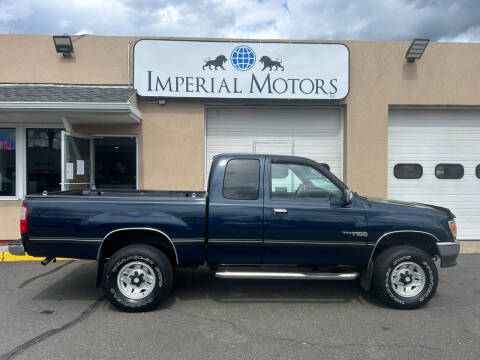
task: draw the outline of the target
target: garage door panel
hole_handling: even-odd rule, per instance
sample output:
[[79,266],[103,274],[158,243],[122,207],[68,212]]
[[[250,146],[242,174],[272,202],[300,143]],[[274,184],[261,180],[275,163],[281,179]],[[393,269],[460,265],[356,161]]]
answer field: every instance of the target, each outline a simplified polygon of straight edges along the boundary
[[221,139],[211,138],[210,137],[209,142],[210,149],[214,149],[214,147],[218,147],[233,146],[237,147],[240,146],[252,148],[253,140],[249,140],[238,138],[229,138]]
[[333,151],[326,151],[322,149],[321,149],[317,151],[313,150],[314,151],[309,151],[308,148],[300,148],[296,146],[295,147],[295,154],[298,156],[307,156],[305,155],[311,156],[324,158],[335,159],[335,161],[338,161],[342,158]]
[[428,196],[430,201],[433,196],[440,198],[451,196],[458,196],[458,201],[467,201],[468,198],[473,199],[477,199],[480,201],[478,194],[474,194],[470,191],[466,190],[458,190],[453,188],[449,189],[437,188],[416,188],[413,187],[409,188],[403,188],[392,190],[388,193],[394,196],[411,196],[411,193],[416,190],[416,196]]
[[[462,145],[455,142],[459,140],[440,140],[436,142],[431,139],[412,139],[410,138],[405,140],[399,139],[391,142],[392,148],[397,146],[404,147],[413,147],[421,149],[452,149],[460,151],[463,149],[467,150],[474,146],[480,145],[480,142],[474,141],[468,141],[462,140]],[[418,143],[421,142],[421,145]]]
[[231,145],[229,146],[228,147],[228,152],[227,150],[225,146],[212,146],[209,153],[212,157],[217,154],[222,153],[229,152],[227,153],[251,153],[252,146],[251,145],[245,146],[241,146]]
[[[275,121],[275,129],[306,130],[318,129],[323,131],[339,129],[338,119],[339,115],[339,109],[321,109],[315,108],[311,109],[307,108],[254,108],[250,109],[246,107],[239,108],[235,108],[231,111],[226,108],[217,108],[218,110],[207,109],[207,115],[210,128],[222,128],[245,129],[253,131],[259,128],[270,129],[268,122]],[[322,119],[322,123],[311,123],[312,114],[318,114],[321,112],[320,118]],[[258,118],[261,118],[265,122],[259,123]],[[307,122],[302,121],[307,119]]]
[[340,136],[340,133],[336,132],[324,132],[320,133],[315,131],[305,132],[291,131],[289,132],[272,129],[262,129],[260,128],[255,131],[242,131],[227,129],[216,129],[213,131],[209,131],[209,135],[213,137],[224,138],[258,137],[273,139],[297,139],[307,143],[316,144],[319,138],[329,143],[333,146],[337,145],[336,141],[332,141],[332,137],[334,138]]
[[[456,120],[449,119],[446,121],[451,123],[451,126],[442,126],[442,122],[439,120],[437,124],[432,123],[431,127],[425,127],[395,126],[390,132],[393,138],[402,137],[402,138],[406,137],[406,133],[410,133],[418,137],[423,136],[427,136],[427,137],[439,135],[439,139],[450,139],[452,134],[480,134],[480,130],[474,126],[463,126]],[[401,119],[397,119],[396,121],[401,121]]]
[[[480,239],[480,179],[476,178],[475,169],[480,162],[480,110],[445,110],[441,109],[409,110],[396,109],[389,112],[388,174],[388,197],[394,199],[427,203],[447,207],[457,216],[458,232],[459,239]],[[423,168],[423,175],[419,180],[407,179],[398,179],[393,176],[393,167],[399,163],[419,163]],[[441,163],[458,163],[464,167],[464,176],[460,179],[438,179],[435,175],[435,167]]]
[[464,177],[460,179],[434,179],[441,182],[440,186],[443,186],[448,183],[453,183],[460,181],[465,182],[469,182],[472,184],[476,184],[478,180],[475,175],[475,168],[477,164],[480,164],[480,162],[477,163],[476,161],[469,166],[467,161],[447,161],[443,160],[431,161],[431,166],[427,166],[423,165],[428,162],[422,159],[408,158],[398,158],[398,160],[391,162],[389,162],[389,166],[393,169],[396,164],[409,163],[416,163],[422,165],[423,170],[423,174],[430,175],[434,176],[435,172],[435,166],[441,163],[444,164],[461,164],[464,168]]
[[328,163],[332,170],[337,176],[342,177],[342,149],[343,145],[341,113],[339,109],[327,108],[287,107],[209,107],[206,112],[207,116],[207,175],[209,170],[213,156],[220,153],[230,152],[254,153],[255,151],[263,153],[279,154],[281,153],[307,157],[322,163]]
[[[338,141],[330,138],[326,138],[319,136],[312,140],[306,140],[303,138],[295,137],[295,145],[297,148],[320,149],[331,152],[338,153]],[[336,135],[332,135],[332,137],[339,137]],[[321,143],[318,142],[321,141]]]
[[[452,191],[450,193],[446,193],[439,194],[432,191],[428,191],[422,192],[420,190],[416,196],[416,202],[423,202],[432,200],[435,196],[436,201],[449,202],[453,203],[458,202],[462,202],[457,206],[464,206],[465,204],[469,204],[478,205],[478,201],[480,201],[480,196],[473,196],[470,194],[457,194]],[[401,197],[405,197],[410,195],[399,192],[392,192],[392,195],[395,195],[398,200],[400,196]]]
[[[448,148],[443,146],[437,147],[419,146],[414,144],[410,147],[405,147],[409,145],[404,144],[403,146],[389,146],[394,151],[402,152],[397,155],[416,155],[420,154],[425,157],[428,157],[432,155],[438,155],[440,154],[449,156],[452,152],[452,148]],[[461,147],[455,148],[456,155],[464,156],[469,157],[467,156],[472,156],[471,149],[471,145],[466,147]]]

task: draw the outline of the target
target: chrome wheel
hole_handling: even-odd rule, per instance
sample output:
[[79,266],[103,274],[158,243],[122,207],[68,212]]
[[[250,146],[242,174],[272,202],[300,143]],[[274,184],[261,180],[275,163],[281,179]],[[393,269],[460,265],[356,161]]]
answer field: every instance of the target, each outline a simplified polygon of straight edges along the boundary
[[421,266],[414,262],[403,262],[395,267],[392,272],[390,279],[393,291],[398,295],[405,297],[413,297],[417,295],[424,289],[426,282],[426,276],[424,271]]
[[131,262],[122,267],[117,276],[117,284],[121,293],[128,298],[135,300],[144,298],[151,294],[155,286],[155,274],[152,268],[144,262],[137,261]]

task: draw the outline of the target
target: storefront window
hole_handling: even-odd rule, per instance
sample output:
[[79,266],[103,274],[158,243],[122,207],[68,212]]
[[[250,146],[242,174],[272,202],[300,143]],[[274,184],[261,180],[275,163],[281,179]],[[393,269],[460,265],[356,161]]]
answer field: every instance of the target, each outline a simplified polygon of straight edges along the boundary
[[44,191],[59,191],[61,188],[61,129],[27,129],[27,152],[26,156],[27,164],[26,168],[27,174],[27,194],[31,194],[40,193]]
[[16,196],[16,147],[15,140],[16,130],[11,128],[0,128],[0,196]]

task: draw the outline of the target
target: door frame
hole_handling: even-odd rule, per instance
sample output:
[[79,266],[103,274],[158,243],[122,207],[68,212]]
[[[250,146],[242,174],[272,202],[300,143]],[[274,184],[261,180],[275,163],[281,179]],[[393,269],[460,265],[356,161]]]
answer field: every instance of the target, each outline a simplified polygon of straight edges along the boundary
[[92,183],[95,183],[94,172],[95,168],[94,164],[95,158],[95,149],[94,140],[96,139],[108,137],[114,138],[115,137],[127,137],[135,139],[135,157],[136,165],[135,174],[136,182],[135,186],[137,191],[139,188],[139,152],[138,135],[134,134],[94,134],[90,135],[93,141],[91,142],[92,152],[92,156],[93,170],[92,168],[93,179]]
[[[65,171],[66,161],[66,140],[67,136],[72,136],[70,137],[85,139],[89,140],[89,172],[90,170],[89,181],[87,184],[91,185],[88,187],[91,188],[92,184],[92,173],[94,170],[94,164],[92,160],[92,146],[93,140],[91,136],[86,134],[75,132],[73,131],[69,132],[65,129],[62,129],[61,134],[61,184],[60,182],[61,187],[61,191],[66,191],[66,185],[70,183],[67,182]],[[78,184],[83,184],[82,182]]]

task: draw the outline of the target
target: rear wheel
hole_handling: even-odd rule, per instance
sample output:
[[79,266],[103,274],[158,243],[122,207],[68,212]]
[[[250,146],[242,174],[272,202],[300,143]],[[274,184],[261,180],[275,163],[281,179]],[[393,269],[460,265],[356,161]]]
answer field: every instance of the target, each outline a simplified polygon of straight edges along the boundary
[[123,311],[130,312],[138,312],[151,310],[158,306],[168,295],[171,289],[173,278],[173,272],[172,267],[168,259],[160,250],[148,245],[131,245],[117,251],[110,259],[106,265],[104,276],[104,282],[105,292],[107,297],[113,305]]
[[430,256],[423,251],[417,248],[409,246],[396,246],[385,250],[375,259],[374,268],[374,286],[377,296],[384,302],[393,307],[404,309],[412,309],[420,307],[427,303],[431,299],[435,293],[438,285],[438,272],[436,267]]

